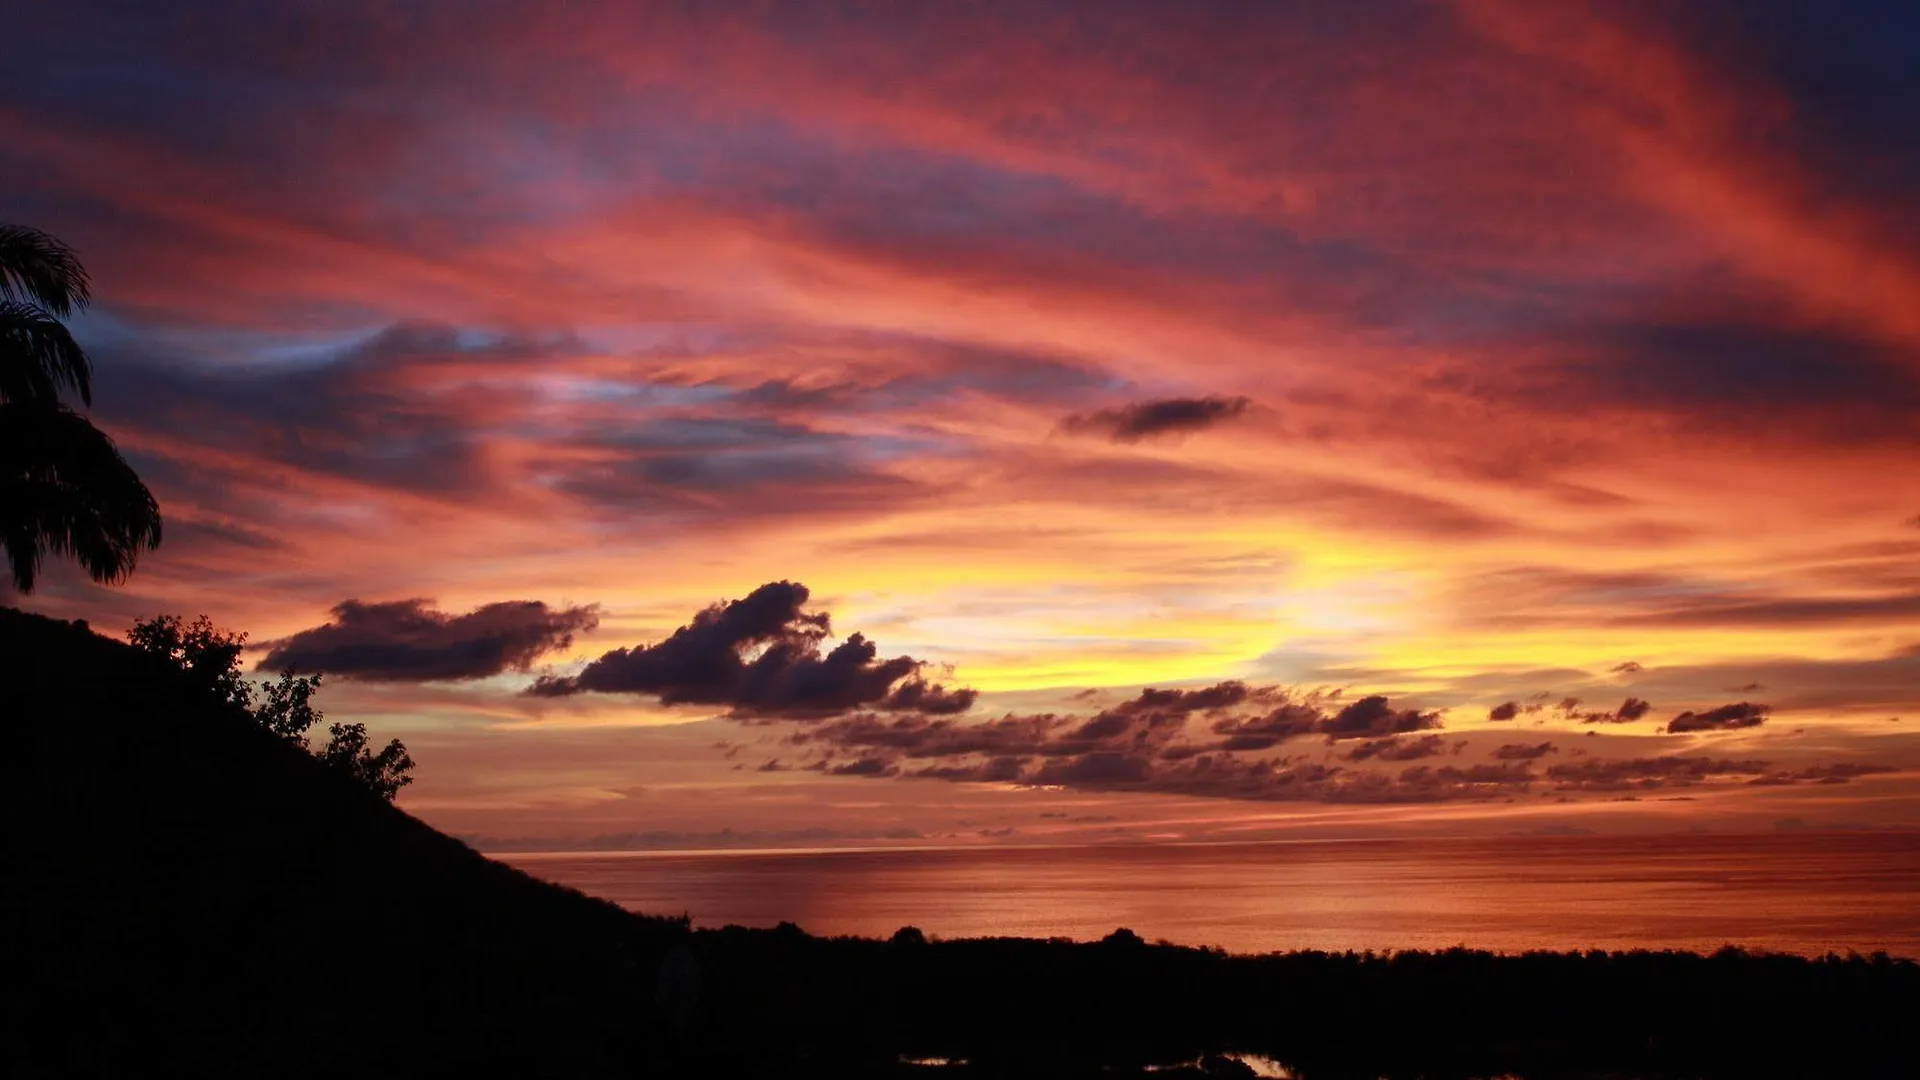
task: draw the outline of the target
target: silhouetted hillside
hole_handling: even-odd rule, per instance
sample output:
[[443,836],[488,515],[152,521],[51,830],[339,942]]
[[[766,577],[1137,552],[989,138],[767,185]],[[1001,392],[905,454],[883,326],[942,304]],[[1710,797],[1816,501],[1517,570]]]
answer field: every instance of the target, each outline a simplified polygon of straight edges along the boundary
[[9,750],[0,762],[4,831],[0,966],[6,979],[0,1059],[29,1066],[9,1075],[194,1075],[199,1076],[493,1074],[593,1076],[644,1053],[652,1036],[651,975],[668,940],[685,937],[677,923],[644,919],[493,862],[375,798],[253,724],[242,711],[207,704],[170,665],[76,626],[0,608],[0,728]]
[[0,790],[5,812],[0,887],[0,1076],[535,1076],[1146,1077],[1251,1076],[1221,1051],[1261,1053],[1307,1077],[1904,1077],[1912,1074],[1906,1031],[1920,1008],[1920,968],[1903,960],[1640,952],[1498,956],[1475,951],[1249,956],[1145,943],[1124,930],[1097,944],[1009,939],[935,942],[905,930],[890,941],[814,938],[797,929],[688,931],[680,921],[639,917],[491,862],[406,815],[187,685],[176,667],[72,625],[0,609]]

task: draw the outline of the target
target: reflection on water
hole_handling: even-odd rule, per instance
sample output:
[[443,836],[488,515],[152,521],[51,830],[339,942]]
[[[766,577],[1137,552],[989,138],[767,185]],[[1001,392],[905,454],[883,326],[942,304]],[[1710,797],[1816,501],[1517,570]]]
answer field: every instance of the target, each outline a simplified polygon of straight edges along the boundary
[[698,925],[769,926],[788,920],[815,934],[885,936],[904,924],[946,937],[1005,935],[1094,939],[1124,925],[1145,937],[1245,951],[1439,948],[1460,945],[1500,950],[1743,947],[1809,953],[1852,950],[1920,955],[1920,832],[1630,838],[1518,837],[1405,841],[729,854],[605,853],[507,856],[517,867],[643,912],[693,915]]

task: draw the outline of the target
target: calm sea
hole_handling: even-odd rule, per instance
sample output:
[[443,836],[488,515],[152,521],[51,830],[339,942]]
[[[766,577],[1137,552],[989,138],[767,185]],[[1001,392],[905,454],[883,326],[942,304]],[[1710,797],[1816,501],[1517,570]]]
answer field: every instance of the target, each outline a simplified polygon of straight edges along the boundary
[[1243,951],[1437,948],[1458,945],[1498,950],[1660,948],[1712,949],[1728,943],[1779,952],[1882,951],[1920,958],[1920,832],[1633,838],[1557,837],[1187,845],[751,853],[615,853],[510,855],[504,860],[540,876],[651,914],[691,914],[698,925],[770,926],[788,920],[816,934],[886,936],[905,924],[946,937],[994,935],[1100,937],[1123,925],[1148,938]]

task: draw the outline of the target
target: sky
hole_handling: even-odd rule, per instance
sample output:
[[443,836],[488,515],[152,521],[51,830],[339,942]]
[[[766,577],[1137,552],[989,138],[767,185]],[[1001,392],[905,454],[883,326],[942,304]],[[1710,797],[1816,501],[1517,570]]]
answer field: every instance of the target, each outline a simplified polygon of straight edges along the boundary
[[1920,15],[1900,3],[1113,3],[572,5],[329,2],[29,5],[0,79],[0,214],[74,244],[95,278],[96,302],[73,326],[97,363],[93,412],[161,499],[167,539],[115,588],[56,567],[20,605],[113,632],[165,611],[248,632],[261,670],[325,671],[327,714],[406,741],[419,765],[403,808],[492,849],[967,843],[1920,826],[1920,127]]

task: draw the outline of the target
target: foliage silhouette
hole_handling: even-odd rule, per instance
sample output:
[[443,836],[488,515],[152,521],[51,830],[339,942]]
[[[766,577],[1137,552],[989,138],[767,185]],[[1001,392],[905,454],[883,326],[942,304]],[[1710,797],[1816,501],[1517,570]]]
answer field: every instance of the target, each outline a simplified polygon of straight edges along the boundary
[[370,749],[365,724],[330,724],[328,742],[316,751],[311,749],[307,733],[324,718],[312,701],[322,682],[322,675],[300,676],[292,667],[282,671],[276,681],[255,686],[242,675],[240,657],[246,646],[246,634],[219,630],[204,614],[188,624],[173,614],[135,622],[128,639],[136,648],[177,665],[191,683],[212,700],[246,711],[261,727],[303,750],[309,750],[327,765],[389,802],[411,781],[414,764],[403,743],[396,738],[378,751]]
[[58,240],[38,230],[18,225],[0,224],[0,301],[33,303],[56,316],[65,318],[91,301],[91,284],[89,276],[73,251]]
[[163,523],[157,502],[106,435],[59,400],[64,389],[91,405],[91,361],[61,319],[86,306],[91,296],[87,274],[70,248],[44,233],[21,226],[0,224],[0,543],[5,549],[14,585],[21,593],[31,593],[46,555],[73,557],[95,581],[113,584],[133,571],[140,551],[159,546]]
[[137,620],[128,633],[129,642],[141,651],[167,660],[180,668],[190,684],[212,698],[244,709],[250,707],[252,691],[242,675],[239,660],[246,643],[246,635],[218,630],[204,614],[189,624],[176,615],[162,615],[146,620]]
[[369,750],[365,725],[359,723],[345,724],[335,723],[330,726],[330,739],[319,755],[329,766],[346,775],[384,800],[391,801],[401,788],[412,782],[411,771],[414,765],[403,744],[396,738],[379,751]]
[[38,405],[57,403],[62,389],[73,391],[85,403],[91,405],[91,361],[63,323],[47,311],[32,304],[13,301],[0,301],[0,340],[5,342],[7,361],[0,369],[0,394],[10,401]]

